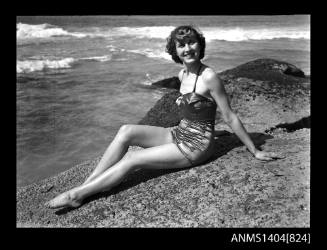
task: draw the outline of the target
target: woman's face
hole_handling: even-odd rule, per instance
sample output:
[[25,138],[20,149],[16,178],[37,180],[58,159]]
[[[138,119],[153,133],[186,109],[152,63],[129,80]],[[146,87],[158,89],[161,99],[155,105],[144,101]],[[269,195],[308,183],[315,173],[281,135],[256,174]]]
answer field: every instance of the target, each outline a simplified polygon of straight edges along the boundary
[[177,41],[175,42],[176,46],[176,51],[178,56],[184,64],[185,63],[191,63],[195,61],[199,60],[200,52],[200,45],[197,39],[193,36],[194,37],[187,37],[181,41]]

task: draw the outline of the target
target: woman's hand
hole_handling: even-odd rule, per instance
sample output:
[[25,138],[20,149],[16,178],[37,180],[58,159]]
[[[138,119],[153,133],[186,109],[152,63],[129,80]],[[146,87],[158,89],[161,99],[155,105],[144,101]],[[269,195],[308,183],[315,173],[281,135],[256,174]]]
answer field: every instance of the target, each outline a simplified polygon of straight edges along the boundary
[[285,157],[272,152],[268,152],[257,150],[254,155],[256,159],[262,160],[264,161],[268,161],[272,160],[285,158]]

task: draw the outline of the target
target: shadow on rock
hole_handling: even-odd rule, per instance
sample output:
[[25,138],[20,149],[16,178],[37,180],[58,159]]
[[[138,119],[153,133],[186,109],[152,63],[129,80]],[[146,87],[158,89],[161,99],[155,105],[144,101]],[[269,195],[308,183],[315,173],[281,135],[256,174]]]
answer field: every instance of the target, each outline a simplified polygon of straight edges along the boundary
[[[157,170],[145,169],[141,169],[135,172],[130,174],[123,182],[109,191],[96,194],[85,199],[82,206],[94,200],[113,195],[137,185],[148,180],[162,176],[167,174],[181,171],[185,171],[185,169],[191,169],[200,165],[187,168],[177,169],[163,169]],[[217,149],[214,153],[212,157],[205,162],[201,164],[202,165],[211,162],[224,155],[235,148],[239,147],[243,145],[237,136],[227,131],[215,131],[215,148]],[[259,133],[249,133],[250,136],[257,148],[264,144],[267,139],[273,138],[273,136],[265,134]],[[74,210],[76,208],[66,208],[56,211],[56,214],[59,215],[65,214],[70,211]]]
[[[80,208],[81,207],[76,208],[72,207],[66,207],[61,209],[60,209],[56,211],[55,212],[56,215],[63,215],[73,210]],[[82,207],[84,203],[85,205],[87,202],[83,203],[82,205]]]
[[307,128],[311,128],[311,120],[310,116],[306,117],[305,117],[295,122],[291,123],[283,123],[276,125],[276,126],[266,130],[265,132],[268,133],[273,131],[279,128],[284,129],[288,132],[288,133],[293,132],[300,129]]
[[[238,138],[235,134],[230,133],[226,131],[225,130],[223,134],[217,134],[217,130],[216,132],[217,136],[215,136],[215,146],[216,150],[211,158],[207,161],[205,163],[216,160],[218,158],[226,154],[235,148],[243,146],[243,144]],[[268,138],[269,139],[273,138],[273,136],[261,133],[248,133],[251,138],[256,147],[256,148],[261,149],[261,147],[265,142]]]

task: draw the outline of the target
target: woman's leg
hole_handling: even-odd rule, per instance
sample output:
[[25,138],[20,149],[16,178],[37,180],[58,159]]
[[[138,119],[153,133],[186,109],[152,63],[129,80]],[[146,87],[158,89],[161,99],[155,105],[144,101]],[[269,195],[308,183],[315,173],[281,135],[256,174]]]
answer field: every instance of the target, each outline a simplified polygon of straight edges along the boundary
[[173,142],[172,141],[172,137],[170,131],[166,128],[144,125],[123,125],[119,130],[114,139],[106,150],[100,161],[89,177],[88,177],[84,183],[85,185],[103,172],[108,168],[118,162],[124,156],[127,151],[129,146],[140,146],[145,148],[157,146]]
[[165,169],[189,167],[191,164],[180,151],[176,145],[172,143],[134,151],[129,151],[120,161],[86,184],[83,184],[64,193],[51,200],[47,205],[51,208],[65,207],[66,206],[76,207],[80,206],[83,200],[87,197],[96,193],[110,190],[113,187],[117,185],[132,171],[138,168]]

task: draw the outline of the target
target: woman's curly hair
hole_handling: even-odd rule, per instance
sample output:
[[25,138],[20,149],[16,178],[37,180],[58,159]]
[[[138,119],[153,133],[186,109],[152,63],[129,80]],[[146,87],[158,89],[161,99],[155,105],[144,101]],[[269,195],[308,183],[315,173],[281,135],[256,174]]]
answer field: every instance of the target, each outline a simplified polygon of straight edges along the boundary
[[191,25],[183,25],[185,26],[180,26],[176,28],[172,31],[170,35],[167,39],[166,50],[167,53],[171,55],[173,60],[177,63],[184,64],[178,56],[176,50],[176,46],[175,42],[178,41],[182,41],[186,37],[190,37],[195,36],[199,43],[200,47],[200,54],[199,59],[203,58],[205,54],[205,38],[201,32]]

